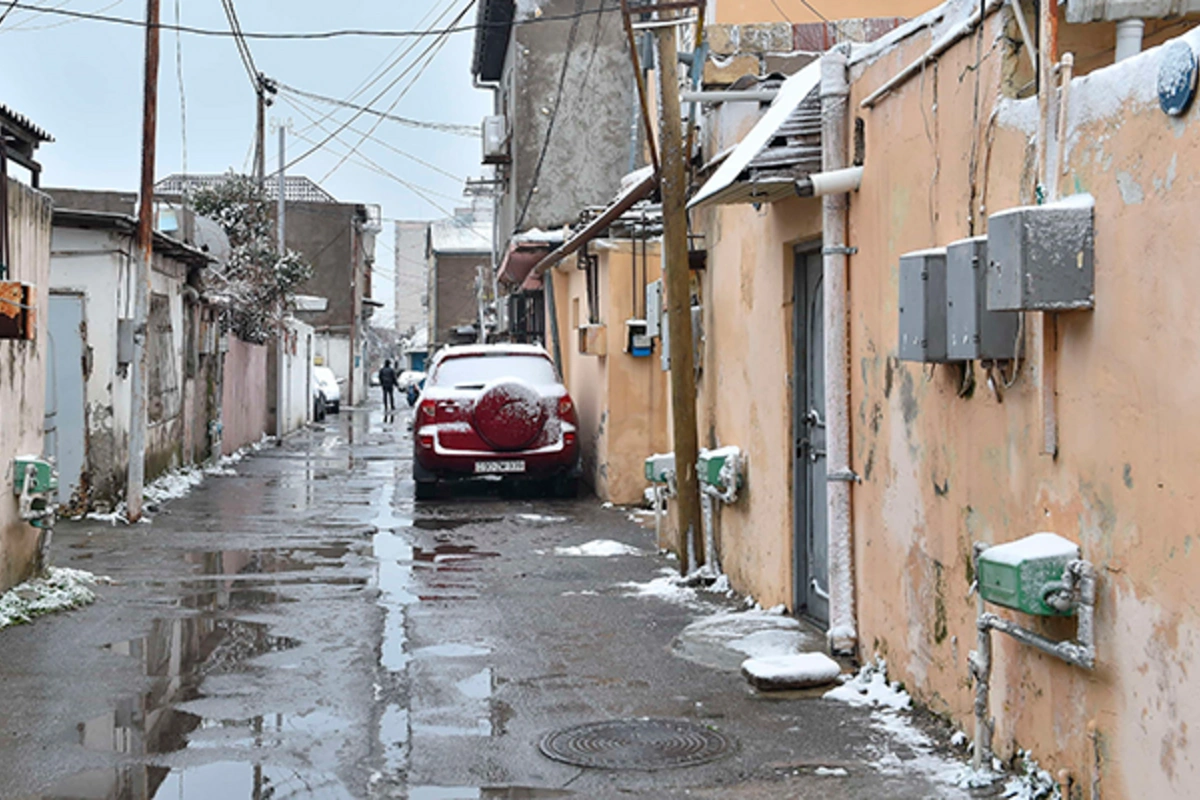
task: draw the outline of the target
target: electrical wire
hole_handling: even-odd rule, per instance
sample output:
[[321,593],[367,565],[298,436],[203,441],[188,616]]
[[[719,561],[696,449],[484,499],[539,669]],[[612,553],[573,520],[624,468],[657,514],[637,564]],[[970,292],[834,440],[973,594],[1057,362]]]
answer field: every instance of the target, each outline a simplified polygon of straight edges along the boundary
[[237,49],[252,85],[256,92],[261,91],[258,71],[254,63],[252,55],[242,33],[235,9],[232,0],[221,0]]
[[[43,25],[33,25],[27,24],[35,18],[31,17],[23,21],[19,24],[8,29],[6,32],[16,32],[27,33],[54,29],[77,23],[83,21],[78,19],[66,19],[62,21]],[[126,0],[114,0],[92,13],[101,13],[105,12],[123,4]]]
[[771,0],[771,3],[778,12],[783,16],[784,20],[790,24],[794,24],[790,17],[779,4],[776,0]]
[[578,12],[583,8],[584,0],[577,0],[576,9],[577,14],[574,18],[567,39],[554,102],[547,125],[546,132],[529,186],[513,231],[519,231],[524,224],[532,198],[538,183],[553,131],[564,90],[567,72],[579,25]]
[[0,16],[0,25],[4,24],[3,23],[11,13],[17,5],[17,0],[11,0],[11,1]]
[[[476,139],[480,134],[478,126],[465,124],[436,122],[420,120],[389,114],[370,107],[300,89],[277,81],[276,86],[281,91],[320,102],[356,110],[410,127],[433,130]],[[330,114],[323,118],[329,118]]]
[[[320,142],[315,144],[307,151],[293,159],[284,166],[285,171],[319,150],[351,124],[364,113],[360,111],[351,116],[348,120],[344,121],[336,130]],[[434,42],[418,58],[401,72],[395,79],[369,102],[368,106],[377,102],[384,96],[410,72],[424,55],[443,38]],[[457,24],[474,5],[475,0],[468,0],[468,2],[452,24]]]
[[[548,15],[506,23],[479,23],[462,25],[457,22],[440,29],[413,30],[383,29],[340,29],[306,32],[242,32],[241,36],[246,39],[265,40],[325,40],[350,37],[381,38],[417,38],[471,32],[489,28],[506,28],[510,26],[524,26],[572,20],[602,13],[602,7],[582,10],[570,14]],[[10,5],[16,9],[139,28],[145,28],[147,23],[142,20],[63,8],[45,8],[18,0]],[[233,33],[225,30],[159,23],[157,27],[162,31],[178,31],[193,35],[224,38],[233,37]]]
[[799,0],[806,8],[820,19],[820,20],[827,24],[831,21],[827,18],[807,0]]

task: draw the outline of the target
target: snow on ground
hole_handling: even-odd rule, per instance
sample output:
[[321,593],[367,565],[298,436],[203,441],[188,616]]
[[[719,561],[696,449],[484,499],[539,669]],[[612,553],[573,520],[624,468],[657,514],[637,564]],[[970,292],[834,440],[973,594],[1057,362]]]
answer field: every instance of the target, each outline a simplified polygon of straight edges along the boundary
[[796,619],[768,611],[750,610],[746,611],[721,612],[696,620],[686,627],[679,637],[693,641],[722,646],[750,658],[764,658],[798,653],[805,639],[800,623]]
[[542,523],[546,524],[567,522],[569,518],[562,516],[544,515],[532,513],[522,513],[516,515],[516,518],[522,521],[534,523]]
[[[877,757],[870,765],[881,773],[893,775],[921,773],[942,784],[963,789],[992,785],[1001,775],[986,768],[977,772],[967,764],[936,752],[937,745],[929,736],[914,725],[906,712],[912,708],[912,699],[897,683],[888,683],[885,662],[881,659],[864,667],[842,685],[826,693],[823,697],[871,709],[870,724],[878,732],[885,735],[873,744]],[[1021,800],[1032,800],[1041,795],[1033,795]]]
[[697,599],[697,593],[695,589],[683,584],[683,579],[674,568],[664,567],[659,570],[659,576],[646,583],[628,582],[618,584],[618,588],[627,589],[626,596],[647,597],[653,597],[669,602],[683,604],[695,603]]
[[846,769],[839,767],[833,768],[821,767],[817,767],[814,772],[817,776],[838,777],[844,777],[848,776],[848,772]]
[[754,686],[761,688],[799,688],[826,685],[835,680],[840,673],[840,666],[828,656],[819,652],[807,652],[748,658],[742,665],[742,671]]
[[624,555],[640,555],[641,551],[635,547],[613,540],[593,540],[580,545],[555,547],[555,555],[564,556],[605,557]]
[[18,585],[0,596],[0,630],[13,625],[29,623],[34,617],[58,611],[73,609],[94,602],[95,594],[91,587],[101,583],[112,583],[110,578],[97,576],[87,571],[65,568],[50,567],[45,574]]

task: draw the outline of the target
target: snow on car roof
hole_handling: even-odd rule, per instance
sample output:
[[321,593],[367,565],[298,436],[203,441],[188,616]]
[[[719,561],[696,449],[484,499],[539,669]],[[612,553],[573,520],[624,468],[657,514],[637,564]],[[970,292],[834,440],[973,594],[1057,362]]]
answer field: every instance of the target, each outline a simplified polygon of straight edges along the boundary
[[435,363],[449,358],[477,356],[518,355],[550,357],[548,352],[543,348],[537,345],[517,344],[503,343],[505,344],[486,344],[451,346],[444,349],[436,356]]

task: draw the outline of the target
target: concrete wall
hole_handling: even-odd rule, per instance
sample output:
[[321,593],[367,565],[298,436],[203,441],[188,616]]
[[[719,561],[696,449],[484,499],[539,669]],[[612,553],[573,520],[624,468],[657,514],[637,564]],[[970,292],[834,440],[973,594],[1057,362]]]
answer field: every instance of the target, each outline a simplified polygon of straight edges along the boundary
[[[574,259],[567,259],[553,275],[562,341],[565,381],[579,413],[584,476],[599,498],[619,504],[641,504],[647,484],[644,478],[644,459],[653,453],[671,451],[667,422],[669,407],[668,374],[662,371],[657,348],[650,357],[634,357],[624,352],[625,321],[634,316],[634,253],[630,240],[605,240],[594,243],[593,250],[599,254],[601,318],[606,325],[607,356],[584,354],[579,351],[577,329],[587,321],[586,273],[576,269]],[[643,264],[641,242],[637,247],[638,285],[642,286],[641,269],[645,269],[645,283],[661,278],[660,243],[651,242]],[[640,294],[637,314],[644,313]]]
[[813,7],[831,19],[843,19],[890,16],[914,17],[938,5],[937,0],[840,0],[835,4],[827,3],[814,3],[807,5],[796,0],[713,0],[709,5],[709,20],[718,23],[787,22],[792,23],[814,23],[823,21],[814,11]]
[[228,339],[228,349],[223,358],[222,395],[222,448],[225,455],[231,454],[241,447],[259,440],[266,433],[270,433],[267,374],[267,359],[268,345],[250,344],[231,336]]
[[476,292],[476,279],[481,266],[485,268],[487,275],[491,267],[491,253],[461,254],[440,254],[434,253],[432,276],[434,287],[433,301],[436,305],[432,321],[435,326],[431,340],[435,345],[456,342],[453,332],[456,327],[473,324],[478,325],[479,314]]
[[[502,253],[512,233],[530,228],[553,229],[575,220],[583,206],[605,204],[617,193],[621,176],[642,163],[631,163],[631,153],[642,156],[630,139],[640,135],[635,125],[640,122],[628,51],[617,0],[583,0],[584,10],[606,8],[604,14],[586,14],[576,19],[514,26],[513,40],[508,49],[497,112],[508,117],[513,162],[503,171],[510,177],[499,205],[498,247]],[[517,22],[537,15],[542,17],[571,16],[578,10],[576,0],[548,0],[540,3],[517,3]],[[573,28],[574,40],[564,76],[563,61]],[[554,128],[542,159],[551,118]],[[557,95],[563,75],[561,99]],[[528,204],[523,220],[521,210]]]
[[311,419],[312,408],[311,389],[311,369],[314,344],[314,334],[311,326],[293,319],[286,322],[286,334],[284,344],[284,375],[282,383],[284,394],[282,406],[284,417],[284,434],[289,433],[302,427]]
[[35,566],[39,531],[19,519],[17,498],[14,492],[14,457],[20,455],[42,455],[46,374],[50,257],[51,202],[48,196],[10,179],[0,190],[7,191],[10,250],[9,279],[32,284],[37,288],[37,331],[35,340],[0,340],[0,421],[0,474],[5,478],[0,484],[0,592],[28,577]]
[[[897,362],[897,259],[903,253],[987,230],[980,206],[992,212],[1033,200],[1036,100],[996,101],[1001,71],[1012,56],[1002,48],[968,79],[959,79],[975,61],[975,39],[967,38],[872,110],[857,111],[866,121],[866,174],[851,202],[849,244],[859,249],[850,262],[853,465],[864,481],[852,488],[860,654],[886,654],[892,674],[930,706],[967,728],[972,715],[966,656],[976,637],[969,556],[972,541],[1004,542],[1038,531],[1054,531],[1077,542],[1099,571],[1098,669],[1088,674],[996,635],[991,699],[1001,754],[1028,747],[1050,770],[1069,769],[1082,788],[1098,780],[1104,798],[1191,797],[1200,774],[1200,751],[1188,729],[1200,716],[1200,699],[1185,688],[1200,653],[1195,522],[1200,512],[1193,467],[1200,457],[1200,428],[1190,423],[1200,385],[1195,300],[1200,295],[1194,210],[1200,202],[1200,105],[1174,120],[1160,112],[1154,95],[1160,49],[1076,79],[1070,94],[1064,191],[1089,191],[1096,197],[1096,310],[1059,315],[1057,353],[1058,457],[1042,456],[1040,385],[1044,379],[1040,314],[1026,314],[1025,351],[1033,356],[1001,401],[974,364],[974,390],[960,397],[961,377],[955,369]],[[850,107],[930,45],[923,34],[855,70]],[[1042,623],[1024,616],[1022,621],[1056,638],[1073,634],[1071,622]],[[1000,106],[992,133],[972,123],[977,80],[981,124]],[[983,42],[995,42],[1005,16],[989,19]],[[1200,33],[1186,39],[1200,47]]]
[[394,262],[395,278],[395,329],[406,336],[414,330],[428,327],[428,274],[429,266],[426,257],[426,246],[429,223],[422,221],[396,221],[395,226]]

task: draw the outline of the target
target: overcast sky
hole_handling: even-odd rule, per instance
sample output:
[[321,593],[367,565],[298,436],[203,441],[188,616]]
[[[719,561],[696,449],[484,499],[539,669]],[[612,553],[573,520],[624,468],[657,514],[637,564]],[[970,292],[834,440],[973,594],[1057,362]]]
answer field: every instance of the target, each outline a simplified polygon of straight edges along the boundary
[[[135,191],[139,182],[144,36],[142,29],[16,9],[0,25],[0,102],[25,115],[56,138],[39,149],[43,185]],[[462,196],[463,179],[481,176],[479,139],[407,127],[385,119],[373,136],[454,176],[443,175],[373,141],[364,142],[359,152],[389,172],[427,193],[427,200],[395,180],[349,159],[327,177],[347,148],[335,142],[288,170],[320,182],[337,200],[381,204],[385,218],[434,219],[467,202]],[[249,171],[255,121],[254,92],[232,39],[185,34],[181,36],[182,88],[186,103],[186,160],[189,173]],[[275,80],[315,93],[344,99],[414,42],[404,38],[346,38],[323,41],[248,41],[257,68]],[[453,34],[419,79],[414,69],[379,100],[373,99],[433,41],[428,37],[357,99],[385,111],[405,87],[412,86],[391,112],[409,118],[477,126],[491,107],[490,94],[471,87],[472,32]],[[234,0],[244,32],[303,32],[350,28],[402,30],[424,29],[446,10],[443,25],[458,14],[471,0]],[[182,171],[184,154],[175,32],[162,32],[156,176]],[[161,0],[163,23],[174,23],[177,7],[184,25],[224,30],[229,27],[220,0]],[[144,19],[145,0],[19,0],[23,3]],[[268,119],[291,120],[297,135],[289,137],[288,156],[295,157],[311,146],[298,138],[324,139],[302,112],[283,101],[268,110]],[[377,249],[377,284],[392,282],[392,226],[387,223]],[[267,134],[268,172],[277,165],[277,134]],[[379,119],[363,114],[351,126],[366,133]],[[339,136],[353,146],[362,138],[348,129]],[[306,99],[321,116],[334,109]],[[354,112],[339,111],[333,119],[343,121]],[[462,21],[469,24],[476,18],[473,7]]]

